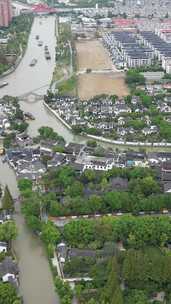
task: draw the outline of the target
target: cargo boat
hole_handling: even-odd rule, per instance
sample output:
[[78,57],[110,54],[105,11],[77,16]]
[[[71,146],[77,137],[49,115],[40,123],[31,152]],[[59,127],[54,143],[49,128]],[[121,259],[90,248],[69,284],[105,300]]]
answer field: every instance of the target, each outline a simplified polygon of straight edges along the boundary
[[33,59],[30,64],[31,67],[35,66],[37,62],[37,59]]
[[8,85],[8,82],[2,82],[4,83],[0,83],[0,88],[2,88]]

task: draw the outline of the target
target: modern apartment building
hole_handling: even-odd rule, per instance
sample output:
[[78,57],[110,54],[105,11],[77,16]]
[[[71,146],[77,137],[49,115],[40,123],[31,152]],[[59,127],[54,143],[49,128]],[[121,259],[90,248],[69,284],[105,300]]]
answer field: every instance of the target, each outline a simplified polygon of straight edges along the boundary
[[12,7],[11,0],[0,0],[0,27],[6,27],[8,26],[12,19]]

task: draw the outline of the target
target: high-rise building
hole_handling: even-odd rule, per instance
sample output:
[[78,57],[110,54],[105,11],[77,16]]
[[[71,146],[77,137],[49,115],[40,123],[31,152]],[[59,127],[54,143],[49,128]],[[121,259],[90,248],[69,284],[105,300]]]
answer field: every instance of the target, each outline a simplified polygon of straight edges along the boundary
[[0,27],[6,27],[8,26],[12,19],[12,7],[11,0],[0,0]]

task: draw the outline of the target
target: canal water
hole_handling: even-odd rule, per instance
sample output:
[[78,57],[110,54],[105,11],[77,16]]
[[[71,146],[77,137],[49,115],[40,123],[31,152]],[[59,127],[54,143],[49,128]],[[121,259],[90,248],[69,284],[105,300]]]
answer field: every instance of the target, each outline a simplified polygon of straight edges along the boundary
[[[43,100],[37,100],[36,102],[32,92],[37,94],[44,95],[47,91],[52,79],[52,75],[54,70],[55,64],[55,48],[56,44],[55,29],[55,17],[51,16],[46,18],[45,17],[39,18],[41,17],[36,17],[30,35],[27,49],[24,57],[22,61],[16,71],[2,80],[8,82],[8,86],[0,89],[0,98],[6,95],[17,96],[21,96],[26,94],[30,95],[27,100],[25,98],[21,99],[20,105],[23,110],[24,111],[32,113],[36,119],[29,124],[28,133],[32,136],[36,136],[39,128],[42,126],[48,126],[53,128],[57,132],[65,138],[66,142],[74,141],[77,142],[86,142],[83,138],[78,136],[74,136],[58,119],[45,108],[43,104]],[[52,58],[50,61],[47,61],[44,56],[44,46],[47,45]],[[41,47],[38,46],[38,42],[35,38],[36,35],[39,35],[39,40],[43,41],[43,46]],[[28,66],[34,58],[38,60],[37,64],[33,67]]]
[[[49,17],[47,18],[35,18],[30,37],[26,53],[21,63],[14,73],[6,77],[3,81],[7,81],[9,85],[0,90],[0,98],[7,94],[8,95],[17,96],[25,94],[37,89],[36,93],[44,94],[49,86],[51,79],[55,63],[55,28],[55,17]],[[55,291],[51,273],[47,258],[40,240],[32,235],[26,226],[20,211],[20,206],[17,206],[17,212],[15,217],[19,233],[17,239],[14,243],[14,248],[19,261],[20,275],[20,292],[23,297],[25,304],[58,304],[59,300]],[[40,101],[36,103],[28,102],[21,102],[21,105],[24,111],[32,112],[36,118],[34,122],[30,124],[29,131],[32,136],[36,135],[38,128],[43,125],[48,125],[54,127],[57,131],[57,120],[44,110],[43,102]],[[15,175],[12,169],[8,165],[3,163],[0,157],[0,184],[5,185],[7,184],[14,198],[17,198],[18,194],[17,184]],[[41,40],[48,45],[52,58],[51,62],[47,62],[44,57],[44,51],[42,47],[38,47],[35,35],[39,35]],[[39,59],[37,65],[32,69],[29,64],[33,58]],[[64,132],[61,125],[59,129],[60,132]],[[69,139],[70,133],[67,138]]]

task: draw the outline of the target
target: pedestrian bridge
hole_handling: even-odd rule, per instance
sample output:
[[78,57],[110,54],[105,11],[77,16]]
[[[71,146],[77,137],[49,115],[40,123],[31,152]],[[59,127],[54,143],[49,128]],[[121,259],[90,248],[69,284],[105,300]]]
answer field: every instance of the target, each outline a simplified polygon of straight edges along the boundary
[[18,99],[21,101],[25,101],[34,102],[39,101],[43,99],[43,95],[40,95],[33,92],[31,92],[18,96]]
[[[18,96],[17,96],[19,100],[23,101],[27,100],[25,101],[37,101],[42,100],[44,95],[48,89],[49,87],[49,83],[47,84],[42,86],[29,91],[22,94]],[[40,91],[41,93],[38,92]],[[42,92],[43,91],[45,92]]]

